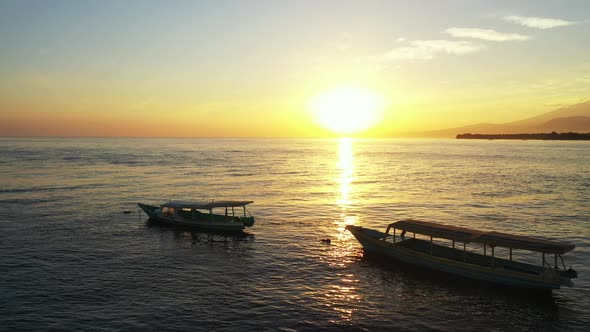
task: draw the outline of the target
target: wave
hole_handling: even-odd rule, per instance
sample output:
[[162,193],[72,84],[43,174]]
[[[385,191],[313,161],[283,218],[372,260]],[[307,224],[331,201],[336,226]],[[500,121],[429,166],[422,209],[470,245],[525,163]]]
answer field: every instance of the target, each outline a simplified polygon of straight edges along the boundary
[[105,184],[91,184],[89,185],[63,186],[64,187],[38,187],[24,188],[4,189],[0,189],[0,193],[29,193],[49,191],[71,190],[84,189],[96,188],[105,186]]

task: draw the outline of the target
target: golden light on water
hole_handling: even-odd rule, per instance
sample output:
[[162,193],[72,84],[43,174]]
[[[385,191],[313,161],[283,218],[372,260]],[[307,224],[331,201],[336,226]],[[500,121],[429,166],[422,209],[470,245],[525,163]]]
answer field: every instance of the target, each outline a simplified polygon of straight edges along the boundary
[[349,209],[350,205],[353,203],[351,196],[353,189],[352,184],[354,180],[354,163],[353,144],[354,140],[350,138],[341,138],[339,146],[339,155],[338,168],[340,171],[340,176],[338,180],[340,187],[340,197],[337,201],[337,203],[340,207],[341,211],[341,218],[337,221],[338,230],[342,236],[346,226],[347,225],[355,224],[358,216],[350,214]]
[[335,88],[319,94],[312,98],[309,104],[309,108],[317,124],[337,134],[353,134],[365,131],[375,125],[381,120],[385,103],[385,99],[373,91],[359,87],[350,86]]
[[354,168],[354,160],[352,147],[353,141],[349,138],[341,138],[339,146],[339,154],[338,169],[341,171],[339,180],[340,186],[340,198],[337,203],[343,208],[351,204],[350,198],[351,188],[351,184],[353,180]]
[[331,304],[329,305],[340,315],[340,319],[347,321],[351,321],[356,310],[351,303],[359,302],[363,298],[357,291],[357,290],[353,285],[359,281],[354,279],[348,279],[351,277],[345,277],[338,281],[342,284],[335,284],[331,286],[326,295]]
[[[336,203],[340,209],[340,216],[334,219],[334,232],[331,238],[335,239],[326,254],[327,262],[331,267],[340,269],[352,264],[358,260],[358,254],[359,250],[350,232],[344,230],[347,225],[356,224],[358,218],[351,207],[354,203],[353,193],[354,169],[355,161],[353,148],[354,140],[350,138],[340,138],[338,146],[338,158],[335,163],[337,175],[334,179],[334,190],[338,189]],[[322,290],[321,301],[334,310],[342,321],[352,321],[356,304],[364,299],[356,286],[359,281],[354,274],[338,274],[330,285]]]
[[350,213],[349,208],[353,202],[351,196],[353,189],[352,184],[354,180],[354,163],[353,144],[354,140],[350,138],[341,138],[339,145],[339,157],[337,165],[339,172],[338,183],[340,187],[340,196],[337,203],[340,208],[340,217],[335,221],[338,240],[345,241],[351,238],[350,233],[345,231],[345,226],[355,224],[358,218],[356,215]]

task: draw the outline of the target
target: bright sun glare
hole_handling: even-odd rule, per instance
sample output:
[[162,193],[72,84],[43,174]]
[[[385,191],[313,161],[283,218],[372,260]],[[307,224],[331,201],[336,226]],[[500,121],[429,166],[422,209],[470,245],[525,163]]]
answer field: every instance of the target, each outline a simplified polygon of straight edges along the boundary
[[338,134],[352,134],[364,131],[372,127],[380,121],[385,103],[383,98],[374,92],[363,88],[355,87],[341,87],[332,89],[317,95],[311,99],[309,106],[311,112],[316,122],[322,127]]

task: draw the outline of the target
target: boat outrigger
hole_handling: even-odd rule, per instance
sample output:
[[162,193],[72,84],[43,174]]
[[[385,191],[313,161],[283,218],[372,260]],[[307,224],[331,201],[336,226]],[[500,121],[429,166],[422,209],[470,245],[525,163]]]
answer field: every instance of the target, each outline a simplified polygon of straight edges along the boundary
[[[255,221],[245,206],[254,202],[252,201],[222,201],[200,202],[176,201],[169,201],[158,206],[138,203],[138,205],[149,217],[152,220],[174,225],[186,226],[197,229],[228,232],[241,232],[246,227],[253,226]],[[214,213],[214,209],[224,209],[225,213]]]
[[[385,233],[357,226],[349,225],[345,228],[352,233],[361,244],[366,252],[379,254],[408,264],[477,280],[508,286],[533,289],[559,289],[561,285],[573,286],[571,279],[577,278],[577,272],[570,268],[566,269],[562,255],[574,249],[576,245],[497,232],[488,232],[418,220],[406,219],[389,224]],[[515,249],[541,253],[540,264],[536,265],[512,260]],[[467,244],[475,244],[483,245],[483,254],[467,250]],[[504,248],[509,257],[505,258],[498,257],[495,248]],[[548,255],[553,255],[553,267],[546,259]],[[460,244],[456,249],[456,242]],[[488,247],[492,253],[487,252]]]

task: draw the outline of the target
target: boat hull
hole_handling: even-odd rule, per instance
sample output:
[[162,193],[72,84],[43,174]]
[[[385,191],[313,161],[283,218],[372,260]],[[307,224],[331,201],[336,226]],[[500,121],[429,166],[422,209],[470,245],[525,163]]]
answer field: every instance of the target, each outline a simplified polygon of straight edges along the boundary
[[221,232],[229,232],[233,233],[242,232],[247,225],[240,221],[230,221],[208,220],[205,218],[197,220],[192,220],[184,218],[174,218],[168,217],[159,213],[159,207],[140,203],[138,205],[148,216],[150,220],[162,223],[164,224],[185,227],[197,230]]
[[531,289],[556,289],[560,288],[560,280],[558,276],[550,273],[546,274],[534,275],[527,273],[521,273],[500,268],[466,263],[439,257],[412,250],[401,245],[379,239],[366,233],[366,231],[375,232],[356,226],[347,226],[347,230],[351,232],[363,247],[366,252],[383,256],[408,264],[427,269],[442,272],[475,280],[506,286]]

